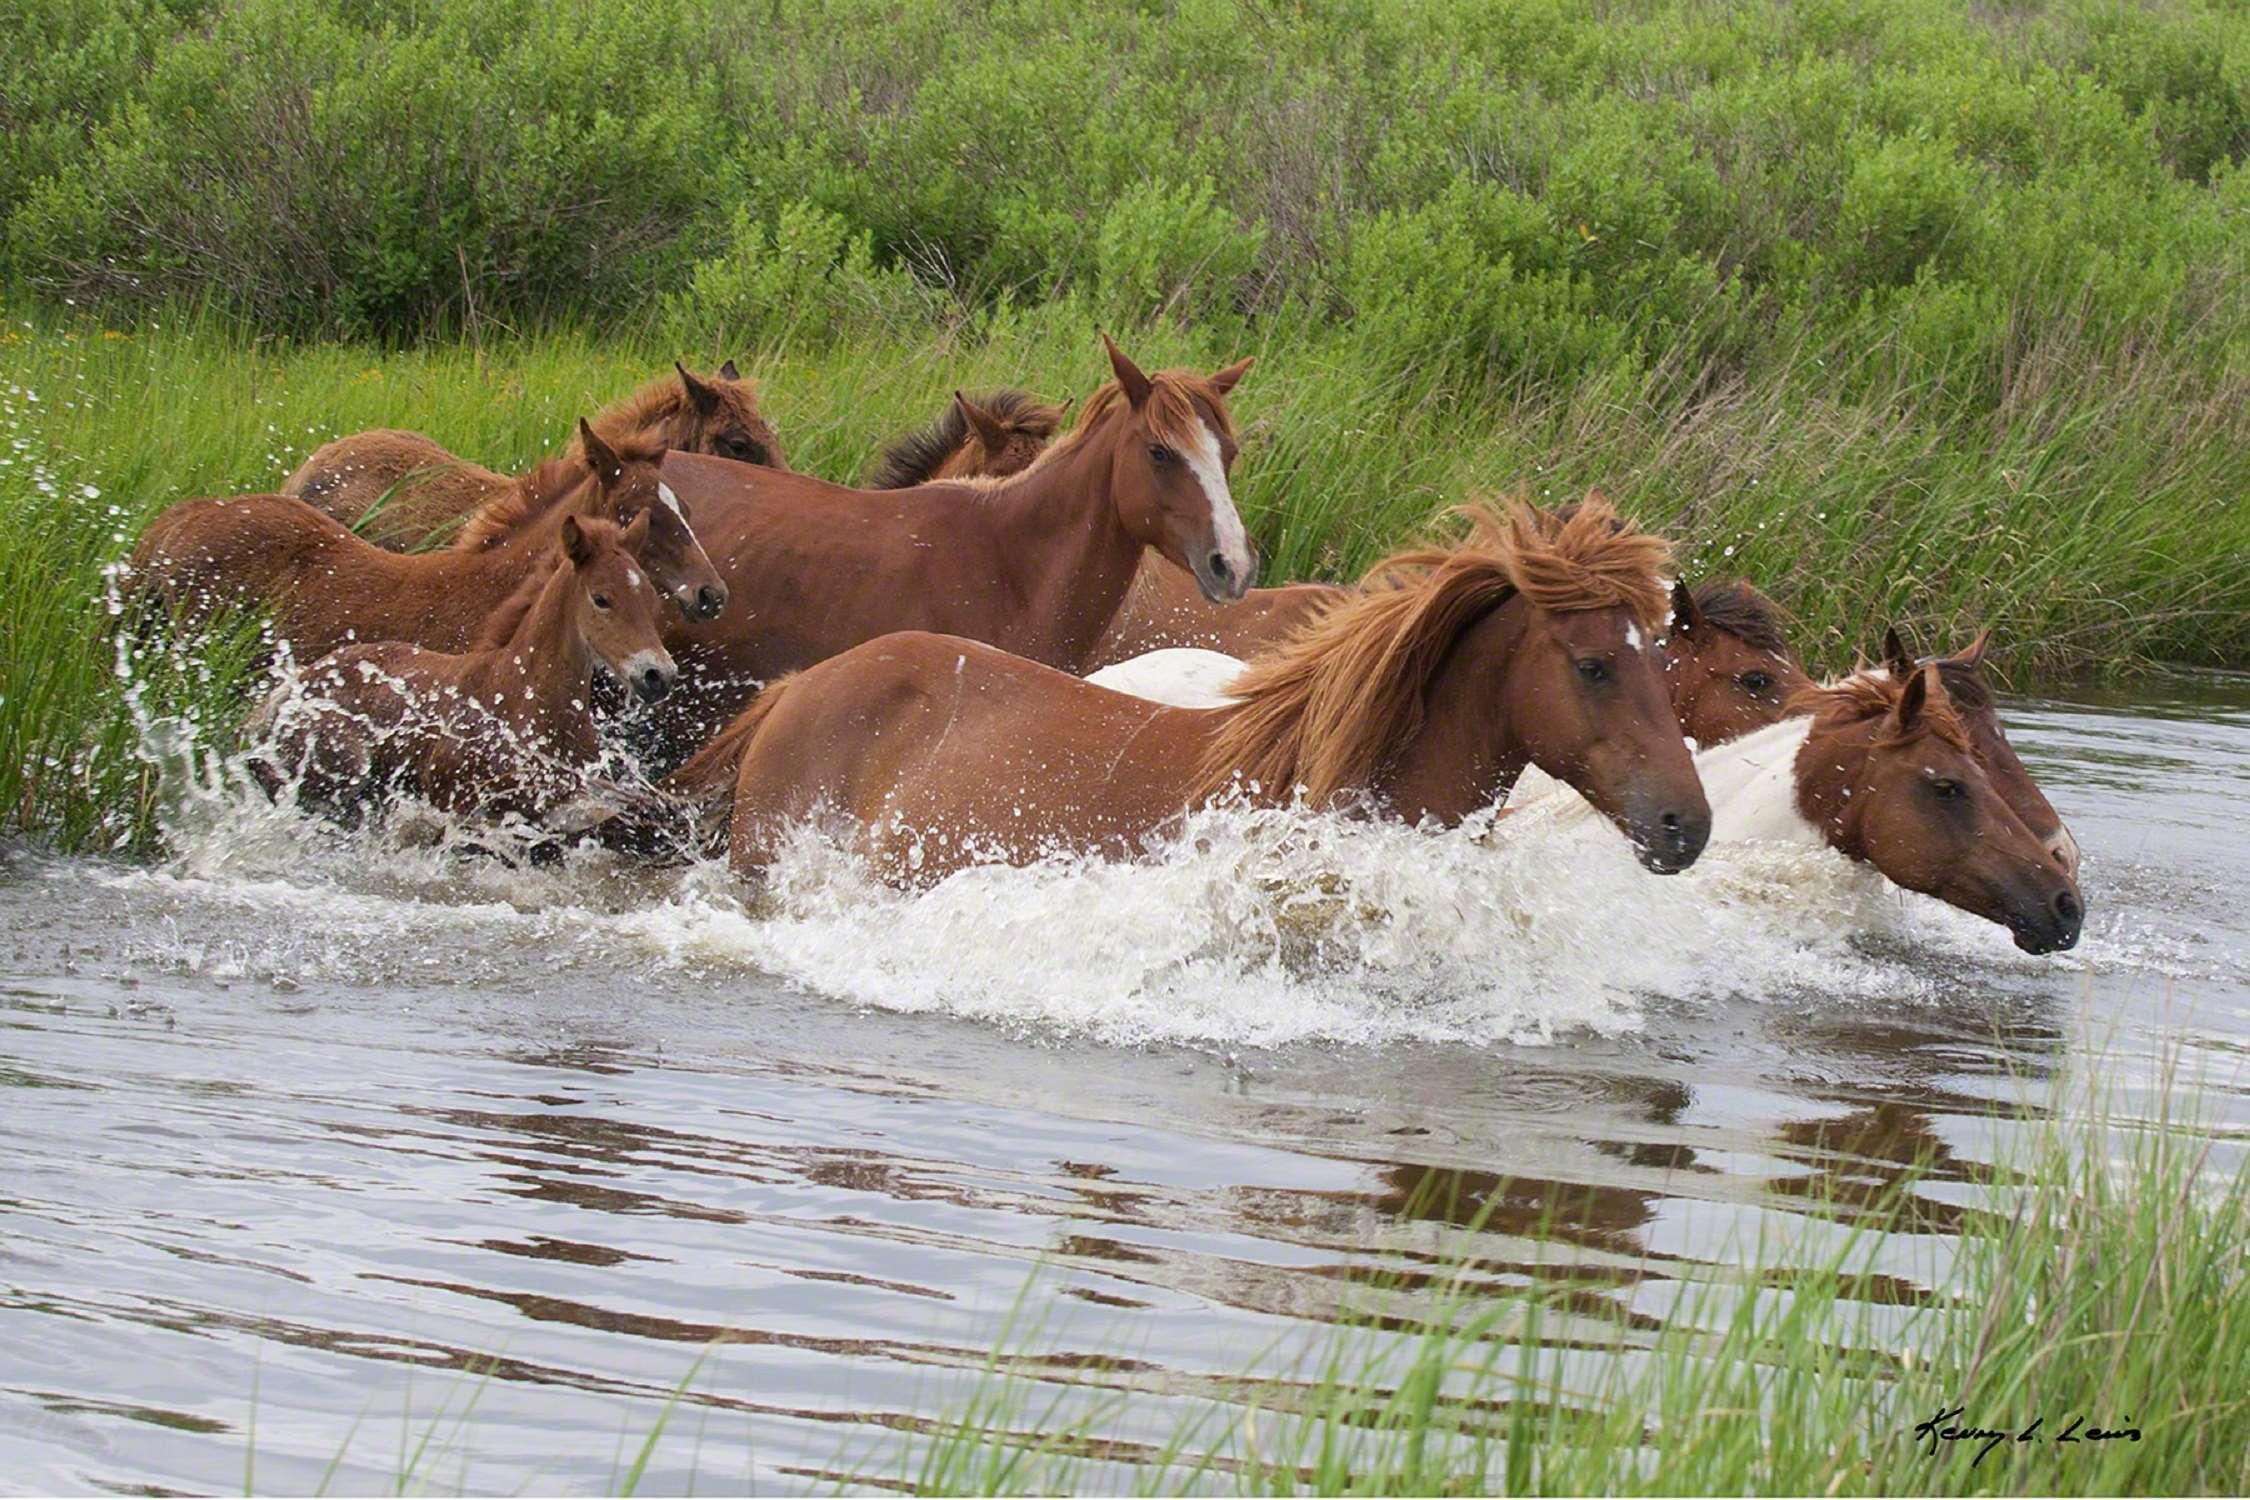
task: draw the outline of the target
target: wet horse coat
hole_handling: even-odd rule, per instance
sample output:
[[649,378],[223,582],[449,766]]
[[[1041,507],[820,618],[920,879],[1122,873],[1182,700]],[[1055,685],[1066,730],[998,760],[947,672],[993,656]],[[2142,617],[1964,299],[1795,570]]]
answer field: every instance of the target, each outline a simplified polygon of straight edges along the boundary
[[1650,655],[1631,642],[1661,614],[1660,544],[1593,506],[1571,523],[1527,510],[1513,518],[1505,551],[1464,550],[1412,586],[1358,596],[1293,646],[1260,662],[1234,708],[1194,710],[1147,704],[972,640],[917,631],[884,636],[778,684],[668,782],[670,790],[726,810],[731,860],[745,874],[763,867],[790,826],[825,815],[842,819],[890,879],[917,884],[981,861],[1023,862],[1064,850],[1126,858],[1172,827],[1184,811],[1218,797],[1240,797],[1257,804],[1368,805],[1406,821],[1455,822],[1495,800],[1527,763],[1546,764],[1606,810],[1656,871],[1684,868],[1701,848],[1709,817]]
[[724,626],[685,626],[671,637],[685,680],[659,713],[677,745],[696,745],[732,717],[763,684],[888,633],[917,629],[963,636],[1068,670],[1076,670],[1123,595],[1144,547],[1157,547],[1193,569],[1214,598],[1235,598],[1250,585],[1256,563],[1227,484],[1235,437],[1226,399],[1250,364],[1248,360],[1207,376],[1181,371],[1145,375],[1111,345],[1116,380],[1089,397],[1071,434],[1019,476],[989,484],[934,484],[893,491],[865,491],[692,455],[670,455],[664,475],[695,511],[699,534],[742,609]]
[[686,510],[661,482],[655,462],[661,450],[617,453],[589,432],[582,432],[594,467],[557,498],[525,500],[529,483],[494,504],[528,511],[528,518],[510,522],[489,547],[411,555],[378,549],[302,501],[276,495],[183,501],[157,516],[140,540],[126,572],[132,588],[150,593],[190,624],[230,604],[270,610],[274,635],[304,661],[355,642],[399,641],[441,651],[461,651],[474,641],[492,613],[531,577],[549,569],[565,519],[575,516],[624,524],[645,513],[651,517],[638,559],[652,581],[686,613],[708,617],[726,606],[724,587],[688,523]]

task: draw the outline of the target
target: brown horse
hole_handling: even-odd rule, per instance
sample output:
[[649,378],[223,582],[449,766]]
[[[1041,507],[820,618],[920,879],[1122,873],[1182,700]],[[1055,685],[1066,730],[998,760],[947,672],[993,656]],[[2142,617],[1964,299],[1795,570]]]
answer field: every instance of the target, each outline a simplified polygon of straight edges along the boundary
[[1892,679],[1903,682],[1918,674],[1922,666],[1935,666],[1967,730],[1972,746],[2002,796],[2065,872],[2076,877],[2081,853],[2073,835],[2017,757],[2000,724],[1995,696],[1983,672],[1991,632],[1983,630],[1964,651],[1948,656],[1919,660],[1909,651],[1895,627],[1885,633],[1885,662]]
[[[575,437],[558,464],[545,464],[518,479],[463,460],[420,433],[379,428],[337,439],[316,450],[282,487],[281,494],[299,498],[388,550],[416,550],[446,538],[466,517],[533,480],[565,491],[577,482],[587,468],[584,444]],[[597,414],[590,425],[609,446],[630,451],[665,447],[708,453],[738,461],[786,469],[776,432],[758,409],[754,384],[741,377],[730,359],[714,380],[701,379],[676,363],[677,378],[663,376]]]
[[1794,701],[1811,722],[1794,760],[1796,809],[1833,847],[1880,870],[1889,880],[2009,927],[2018,946],[2034,954],[2070,948],[2080,935],[2085,906],[2074,879],[1997,790],[1972,731],[1956,711],[1941,668],[1931,663],[1901,679],[1864,672],[1833,686],[1809,688]]
[[1745,580],[1713,579],[1689,589],[1684,580],[1674,584],[1672,615],[1661,647],[1668,689],[1684,734],[1698,746],[1720,745],[1787,718],[1792,697],[1813,685],[1783,630],[1777,607]]
[[[1081,667],[1087,673],[1164,646],[1200,646],[1246,657],[1280,638],[1344,591],[1332,585],[1303,584],[1251,589],[1239,602],[1214,604],[1205,599],[1193,575],[1169,563],[1155,550],[1144,550],[1126,597]],[[1054,439],[1064,408],[1043,405],[1020,391],[1004,389],[981,406],[955,393],[955,403],[931,427],[897,440],[885,449],[866,484],[870,489],[898,489],[936,480],[1006,478],[1031,466]]]
[[564,521],[574,516],[624,524],[648,514],[640,561],[655,586],[677,601],[683,613],[709,619],[726,605],[725,587],[687,522],[688,510],[659,478],[660,449],[614,451],[582,422],[580,439],[592,465],[565,489],[537,472],[493,505],[529,516],[491,546],[411,555],[380,550],[298,499],[266,495],[188,501],[172,506],[152,521],[132,556],[127,579],[191,624],[228,605],[269,609],[275,636],[304,661],[356,642],[398,641],[440,651],[466,650],[491,614],[528,579],[546,573]]
[[1408,822],[1455,823],[1503,795],[1526,764],[1536,763],[1578,788],[1627,835],[1650,870],[1671,873],[1693,863],[1708,834],[1709,812],[1641,631],[1653,635],[1666,603],[1657,572],[1667,549],[1596,502],[1568,521],[1524,507],[1509,517],[1501,550],[1466,544],[1404,586],[1358,593],[1251,668],[1235,706],[1200,711],[1149,704],[968,639],[913,631],[869,642],[776,685],[672,779],[671,787],[729,810],[731,863],[746,875],[770,863],[785,828],[826,811],[850,820],[860,846],[894,881],[925,882],[979,861],[1029,862],[1055,850],[1132,856],[1198,804],[1237,795],[1255,804],[1367,805]]
[[454,813],[535,818],[583,788],[600,755],[590,703],[597,659],[647,702],[664,696],[676,673],[659,635],[660,600],[637,562],[654,512],[644,509],[624,529],[599,519],[562,516],[553,564],[518,590],[526,599],[502,606],[513,622],[482,649],[454,655],[396,642],[349,647],[324,656],[295,684],[278,690],[251,720],[250,735],[273,746],[258,771],[271,790],[294,778],[304,800],[348,813],[385,792],[413,794]]
[[1029,467],[1053,443],[1070,404],[1053,405],[1017,389],[1003,389],[973,403],[957,390],[951,403],[930,426],[898,438],[883,449],[863,485],[868,490],[889,490],[948,480],[1010,477]]
[[677,493],[694,503],[703,541],[755,629],[688,627],[672,638],[684,685],[661,709],[675,744],[693,745],[739,711],[758,685],[894,631],[917,629],[964,636],[1067,670],[1077,670],[1122,597],[1144,547],[1155,547],[1194,573],[1212,599],[1239,599],[1258,565],[1227,486],[1236,441],[1226,398],[1252,362],[1245,360],[1207,376],[1181,370],[1147,375],[1105,339],[1116,378],[1088,398],[1072,431],[1022,474],[992,484],[936,484],[891,491],[864,491],[695,455],[671,454],[663,471]]

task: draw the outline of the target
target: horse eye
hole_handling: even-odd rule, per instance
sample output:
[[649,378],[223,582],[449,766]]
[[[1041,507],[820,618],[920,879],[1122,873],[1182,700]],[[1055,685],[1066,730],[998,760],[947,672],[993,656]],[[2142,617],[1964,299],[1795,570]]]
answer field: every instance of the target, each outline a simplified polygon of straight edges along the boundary
[[1773,681],[1769,674],[1759,671],[1751,671],[1742,674],[1738,680],[1744,689],[1753,694],[1762,694],[1771,688]]
[[1930,783],[1933,793],[1940,798],[1950,800],[1960,798],[1965,794],[1961,782],[1947,778],[1935,778]]
[[1577,661],[1576,669],[1581,678],[1590,683],[1598,683],[1608,679],[1609,673],[1605,663],[1595,657]]
[[607,595],[597,593],[592,596],[592,603],[596,609],[605,611],[611,609],[611,601]]
[[1149,448],[1149,457],[1158,464],[1169,464],[1177,462],[1178,456],[1176,452],[1167,446],[1160,444],[1152,444]]

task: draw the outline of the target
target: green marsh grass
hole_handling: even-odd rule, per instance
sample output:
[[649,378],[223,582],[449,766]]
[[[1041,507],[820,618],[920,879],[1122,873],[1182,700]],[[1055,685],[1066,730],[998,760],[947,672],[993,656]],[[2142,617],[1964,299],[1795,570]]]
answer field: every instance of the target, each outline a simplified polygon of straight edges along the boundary
[[[2121,668],[2158,659],[2241,666],[2250,656],[2250,371],[2212,387],[2154,355],[2113,379],[2018,381],[2022,400],[1966,427],[1865,353],[1849,378],[1821,379],[1847,352],[1808,344],[1775,369],[1712,384],[1687,371],[1617,369],[1550,392],[1471,390],[1405,366],[1352,330],[1275,323],[1240,338],[1160,326],[1123,335],[1145,364],[1214,364],[1244,352],[1260,356],[1236,403],[1245,434],[1235,490],[1264,551],[1266,579],[1347,578],[1461,499],[1518,489],[1558,502],[1597,484],[1680,541],[1690,572],[1749,575],[1788,606],[1809,660],[1836,669],[1873,650],[1888,622],[1933,648],[1994,626],[2000,661],[2015,668]],[[835,345],[681,349],[656,323],[404,348],[255,337],[222,320],[177,313],[127,330],[14,314],[0,340],[0,820],[72,848],[145,842],[152,791],[117,675],[103,575],[157,510],[185,497],[273,490],[320,441],[373,426],[409,426],[478,461],[515,471],[562,447],[574,421],[684,356],[708,366],[731,354],[760,379],[794,466],[835,479],[858,477],[885,440],[934,416],[952,390],[1019,384],[1051,396],[1085,395],[1105,374],[1094,313],[1071,299],[932,331],[920,324]],[[150,674],[150,701],[188,707],[220,739],[245,702],[246,641],[185,649]]]

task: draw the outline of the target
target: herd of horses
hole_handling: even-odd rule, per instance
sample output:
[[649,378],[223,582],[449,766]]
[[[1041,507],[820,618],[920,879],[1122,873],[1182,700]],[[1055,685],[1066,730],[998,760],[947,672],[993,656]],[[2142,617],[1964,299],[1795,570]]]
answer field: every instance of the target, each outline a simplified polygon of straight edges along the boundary
[[[274,494],[183,501],[150,523],[125,572],[130,588],[190,627],[237,606],[256,610],[294,662],[250,723],[261,781],[347,819],[408,793],[466,817],[510,819],[643,853],[720,852],[753,879],[806,820],[834,825],[891,881],[922,885],[979,862],[1145,855],[1211,803],[1312,806],[1442,829],[1505,802],[1487,838],[1508,838],[1517,811],[1564,801],[1608,820],[1652,873],[1685,870],[1713,839],[1774,838],[1825,844],[1893,881],[2005,926],[2027,952],[2070,948],[2083,924],[2076,844],[2007,742],[1983,668],[1985,638],[1953,655],[1919,660],[1889,631],[1880,664],[1824,685],[1809,679],[1772,603],[1745,580],[1672,578],[1670,548],[1594,493],[1567,507],[1465,508],[1465,534],[1393,553],[1353,585],[1255,587],[1260,561],[1228,486],[1238,441],[1229,399],[1251,366],[1146,373],[1105,337],[1113,377],[1070,410],[1015,392],[953,401],[933,427],[892,444],[860,487],[793,472],[749,382],[730,363],[708,378],[681,367],[581,424],[564,453],[513,478],[462,460],[413,432],[374,430],[327,443]],[[632,794],[603,774],[623,742],[657,780]]]

